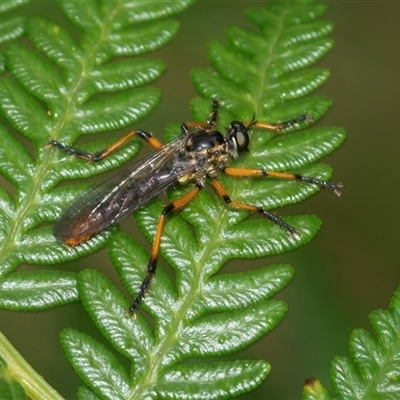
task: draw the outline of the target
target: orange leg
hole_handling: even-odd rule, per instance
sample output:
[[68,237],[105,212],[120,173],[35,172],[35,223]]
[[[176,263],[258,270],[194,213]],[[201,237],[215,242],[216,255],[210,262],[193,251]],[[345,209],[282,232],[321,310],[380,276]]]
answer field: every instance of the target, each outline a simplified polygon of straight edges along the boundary
[[209,126],[207,122],[203,122],[187,121],[182,125],[182,129],[185,133],[189,129],[195,129],[197,128],[207,130],[205,129],[209,129]]
[[174,211],[183,207],[197,195],[202,188],[200,185],[196,185],[193,189],[181,197],[164,206],[163,210],[159,218],[153,243],[150,258],[147,267],[147,274],[140,286],[137,296],[127,312],[134,320],[136,317],[136,311],[141,302],[144,298],[156,270],[156,266],[160,248],[162,232],[167,215]]
[[217,100],[213,100],[212,103],[212,110],[210,115],[210,119],[205,122],[199,122],[189,121],[182,125],[182,129],[184,133],[186,133],[188,128],[193,129],[198,128],[207,130],[214,129],[216,126],[218,118],[219,112],[219,108],[220,102]]
[[255,117],[254,115],[252,121],[243,121],[243,124],[249,128],[253,127],[258,128],[279,132],[285,129],[298,124],[305,121],[309,122],[313,122],[313,119],[307,114],[303,114],[293,119],[280,123],[276,123],[278,124],[263,122],[255,121]]
[[340,197],[341,195],[340,188],[344,187],[341,183],[337,184],[332,183],[327,181],[320,180],[315,178],[293,173],[282,172],[268,171],[263,169],[237,168],[227,167],[222,171],[227,175],[235,177],[260,177],[267,176],[279,179],[283,179],[292,180],[302,181],[319,186],[319,187],[334,191],[335,194]]
[[121,147],[129,140],[137,134],[141,138],[147,142],[153,149],[159,149],[162,145],[162,143],[150,133],[141,130],[137,130],[129,133],[117,141],[106,148],[102,150],[92,153],[87,152],[64,145],[64,144],[53,139],[50,139],[50,141],[46,147],[56,147],[61,150],[80,158],[90,161],[98,161],[104,158],[114,151]]

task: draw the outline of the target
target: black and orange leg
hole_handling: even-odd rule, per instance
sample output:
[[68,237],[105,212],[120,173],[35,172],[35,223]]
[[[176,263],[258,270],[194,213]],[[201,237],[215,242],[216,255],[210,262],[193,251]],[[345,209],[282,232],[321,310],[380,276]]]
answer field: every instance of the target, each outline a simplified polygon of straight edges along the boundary
[[205,122],[200,122],[188,121],[184,124],[182,125],[182,129],[184,133],[187,133],[188,129],[192,129],[196,128],[207,129],[207,130],[215,128],[218,120],[219,113],[219,109],[220,101],[216,100],[212,100],[212,108],[211,113],[208,120]]
[[215,128],[216,125],[218,120],[219,113],[219,109],[220,101],[214,99],[212,102],[212,110],[210,115],[210,119],[208,120],[207,121],[208,126],[210,129]]
[[136,135],[137,135],[147,143],[154,149],[159,149],[162,145],[162,143],[150,133],[146,132],[142,130],[137,130],[128,133],[123,137],[114,143],[102,150],[91,153],[68,146],[64,144],[53,139],[50,139],[50,142],[45,147],[55,147],[74,156],[90,161],[98,161],[108,156],[112,152],[120,148],[128,141]]
[[308,114],[303,114],[295,118],[281,123],[271,123],[256,121],[254,116],[251,121],[243,121],[243,123],[248,129],[253,127],[273,131],[279,132],[283,130],[299,124],[302,122],[314,122],[313,118]]
[[320,187],[325,189],[332,190],[336,195],[340,197],[342,193],[341,194],[340,189],[344,186],[340,183],[336,184],[331,182],[317,179],[312,177],[304,176],[300,174],[281,172],[269,171],[262,169],[238,168],[227,167],[222,170],[226,174],[233,177],[270,177],[274,178],[307,182],[307,183],[316,185]]
[[167,215],[176,210],[180,209],[192,200],[199,192],[203,187],[199,184],[183,196],[175,200],[164,206],[163,210],[159,218],[153,243],[150,258],[147,267],[147,273],[139,288],[138,294],[127,312],[132,318],[136,319],[136,311],[146,294],[156,270],[156,266],[159,254],[162,233]]
[[212,178],[211,182],[213,187],[218,195],[228,204],[233,207],[249,211],[254,213],[258,213],[264,216],[270,220],[290,233],[291,237],[296,233],[296,229],[284,221],[278,216],[271,212],[266,210],[261,207],[256,206],[231,200],[224,187],[218,179]]

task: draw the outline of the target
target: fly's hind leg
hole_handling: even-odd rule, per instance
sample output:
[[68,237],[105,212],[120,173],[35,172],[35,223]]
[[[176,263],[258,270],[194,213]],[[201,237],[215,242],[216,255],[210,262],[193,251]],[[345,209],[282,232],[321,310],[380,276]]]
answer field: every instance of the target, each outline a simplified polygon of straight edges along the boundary
[[58,141],[51,138],[49,142],[45,147],[55,147],[76,157],[84,159],[88,161],[93,161],[97,162],[106,157],[112,152],[120,148],[128,141],[136,135],[137,135],[147,143],[154,149],[159,149],[162,145],[162,143],[150,133],[146,132],[142,130],[137,130],[128,133],[123,137],[114,143],[110,145],[104,149],[91,153],[72,147],[66,145]]
[[149,287],[152,279],[156,271],[156,266],[159,254],[162,233],[167,215],[176,210],[183,207],[197,195],[202,188],[203,187],[199,184],[183,196],[164,206],[163,210],[158,220],[156,231],[153,242],[150,258],[148,263],[146,276],[142,282],[136,297],[126,314],[129,314],[134,320],[136,317],[136,311],[144,298]]

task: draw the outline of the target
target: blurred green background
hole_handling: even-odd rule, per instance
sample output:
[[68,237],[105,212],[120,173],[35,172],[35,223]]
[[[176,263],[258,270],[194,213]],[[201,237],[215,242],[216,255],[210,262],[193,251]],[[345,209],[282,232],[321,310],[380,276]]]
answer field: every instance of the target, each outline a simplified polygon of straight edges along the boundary
[[[400,44],[400,2],[340,2],[330,1],[325,18],[333,22],[335,47],[319,64],[331,70],[331,78],[318,92],[333,98],[334,105],[320,124],[342,126],[347,130],[347,140],[341,148],[323,160],[334,167],[333,181],[345,183],[344,196],[340,199],[328,192],[321,192],[304,202],[278,211],[281,215],[311,213],[320,216],[324,225],[315,240],[298,250],[269,259],[256,261],[255,265],[280,262],[291,264],[297,271],[291,284],[276,296],[289,304],[289,313],[276,330],[236,356],[242,358],[262,358],[272,363],[272,372],[265,382],[254,391],[239,398],[244,399],[299,399],[305,378],[316,377],[329,388],[329,364],[334,355],[348,355],[348,338],[354,327],[371,330],[367,315],[374,309],[388,307],[389,301],[400,280],[400,271],[395,249],[399,244],[399,223],[397,201],[400,190],[399,156],[400,146]],[[263,1],[199,1],[180,17],[181,29],[171,44],[151,55],[163,59],[169,68],[156,85],[166,92],[157,110],[138,127],[160,133],[166,124],[190,119],[188,103],[196,95],[189,78],[190,68],[207,67],[206,46],[210,40],[224,40],[223,33],[226,27],[233,24],[249,26],[242,13],[247,6],[263,6]],[[0,310],[0,329],[28,361],[67,399],[75,399],[79,380],[64,358],[60,348],[58,334],[65,327],[70,326],[89,333],[101,341],[101,336],[87,319],[82,306],[76,304],[41,313],[19,313]],[[77,263],[64,264],[63,268],[76,271],[85,268],[97,268],[117,282],[117,276],[104,250]],[[60,14],[54,2],[38,2],[25,8],[26,12],[44,15],[53,18]],[[123,230],[130,231],[132,217],[123,222]]]

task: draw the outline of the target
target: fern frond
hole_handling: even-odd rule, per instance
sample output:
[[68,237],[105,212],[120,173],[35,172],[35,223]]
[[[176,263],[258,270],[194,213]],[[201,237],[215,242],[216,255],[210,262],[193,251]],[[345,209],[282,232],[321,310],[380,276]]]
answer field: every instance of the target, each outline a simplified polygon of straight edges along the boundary
[[363,329],[355,329],[351,335],[349,343],[350,347],[350,358],[337,356],[332,361],[330,374],[335,396],[344,399],[397,399],[400,395],[400,384],[399,379],[400,373],[399,350],[400,326],[400,288],[398,288],[390,301],[389,310],[377,310],[372,312],[369,317],[371,324],[376,335],[376,338],[370,333]]
[[[153,328],[140,312],[135,322],[123,316],[130,304],[118,289],[103,275],[93,270],[82,271],[78,276],[78,291],[86,310],[100,331],[114,349],[131,363],[130,376],[109,350],[85,334],[69,329],[62,333],[62,345],[70,363],[86,385],[80,392],[82,398],[127,398],[222,399],[236,396],[259,385],[269,372],[270,365],[262,360],[215,361],[215,357],[229,355],[249,345],[274,328],[284,316],[287,306],[281,301],[271,300],[273,295],[290,281],[294,271],[288,265],[273,265],[242,273],[217,273],[230,258],[245,259],[275,254],[294,249],[310,240],[318,231],[321,222],[314,216],[292,216],[284,219],[299,230],[299,234],[291,237],[282,229],[262,219],[247,219],[248,213],[230,209],[215,196],[203,190],[194,201],[168,220],[162,235],[162,257],[174,270],[177,279],[174,283],[160,265],[143,307],[155,323]],[[193,120],[204,121],[209,116],[210,98],[223,100],[220,121],[221,129],[233,120],[250,120],[255,112],[259,121],[277,122],[286,121],[308,112],[314,120],[320,119],[331,103],[322,96],[303,96],[310,93],[327,79],[328,71],[321,69],[304,70],[331,48],[332,42],[327,36],[331,30],[331,24],[318,20],[324,9],[319,4],[281,2],[264,9],[250,10],[247,14],[258,30],[230,29],[227,33],[229,45],[211,44],[209,55],[215,70],[195,70],[192,75],[196,88],[204,98],[192,102]],[[327,165],[312,163],[336,148],[344,140],[344,132],[341,128],[311,127],[305,122],[290,128],[291,134],[278,136],[259,131],[252,132],[250,154],[237,161],[236,165],[277,170],[289,170],[323,179],[330,178],[331,170]],[[220,177],[231,198],[271,209],[301,200],[315,192],[317,188],[299,183],[268,180],[237,180]],[[134,297],[145,273],[149,255],[138,243],[123,233],[113,232],[109,240],[109,255],[130,295]],[[155,200],[135,212],[135,218],[149,241],[153,238],[162,206],[160,201]],[[179,126],[171,126],[166,134],[169,139],[179,134]],[[113,371],[95,365],[119,363]],[[170,193],[171,198],[179,197],[185,189],[177,189]],[[195,358],[196,363],[184,363]]]
[[308,380],[303,389],[302,400],[330,400],[334,398],[353,400],[398,399],[400,395],[400,387],[399,376],[400,372],[399,351],[400,323],[400,288],[398,288],[390,301],[389,310],[375,310],[369,316],[370,321],[376,337],[364,329],[357,329],[352,332],[349,342],[350,352],[350,358],[342,356],[337,356],[331,361],[330,376],[333,391],[333,395],[315,379]]
[[[160,97],[159,89],[149,86],[166,68],[161,61],[137,56],[160,47],[170,40],[177,30],[179,24],[168,17],[186,8],[191,1],[160,2],[59,2],[64,13],[79,29],[81,34],[79,42],[63,27],[43,18],[33,17],[27,19],[26,30],[30,43],[26,44],[14,42],[8,45],[5,51],[6,65],[10,75],[0,76],[0,110],[10,125],[0,127],[1,146],[0,153],[0,172],[16,191],[14,197],[4,187],[0,190],[0,305],[5,308],[31,310],[44,309],[77,299],[76,277],[70,273],[56,271],[35,275],[27,272],[11,273],[20,263],[45,265],[68,261],[80,257],[104,246],[109,233],[100,234],[92,241],[76,249],[70,249],[55,240],[47,223],[53,222],[70,201],[88,185],[72,184],[57,186],[60,181],[90,177],[119,166],[139,150],[138,141],[99,164],[90,165],[45,147],[50,137],[70,144],[83,135],[92,135],[100,132],[125,128],[132,125],[154,108]],[[81,146],[87,149],[100,149],[115,140],[111,139],[99,140]],[[14,130],[28,138],[28,145],[17,142]],[[34,147],[34,154],[29,150],[28,146]]]

